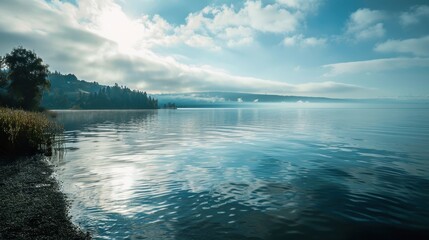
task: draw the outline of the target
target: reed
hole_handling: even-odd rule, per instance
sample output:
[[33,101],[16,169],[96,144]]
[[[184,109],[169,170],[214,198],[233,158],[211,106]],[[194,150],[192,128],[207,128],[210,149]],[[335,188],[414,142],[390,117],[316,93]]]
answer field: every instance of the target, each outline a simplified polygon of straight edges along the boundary
[[0,108],[0,155],[27,155],[39,152],[43,152],[47,154],[52,153],[52,147],[60,143],[59,136],[63,129],[59,125],[52,121],[48,115],[36,112],[29,112],[21,110],[17,110],[6,108]]

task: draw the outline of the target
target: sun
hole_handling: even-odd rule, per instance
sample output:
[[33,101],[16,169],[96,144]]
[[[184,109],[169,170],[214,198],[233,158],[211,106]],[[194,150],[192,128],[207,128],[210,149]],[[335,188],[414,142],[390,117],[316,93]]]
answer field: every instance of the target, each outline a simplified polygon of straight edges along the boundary
[[91,25],[91,30],[95,32],[99,35],[112,41],[116,43],[121,51],[130,53],[136,50],[143,40],[143,26],[136,21],[129,18],[122,10],[119,6],[115,5],[111,5],[105,8],[97,14],[95,24]]

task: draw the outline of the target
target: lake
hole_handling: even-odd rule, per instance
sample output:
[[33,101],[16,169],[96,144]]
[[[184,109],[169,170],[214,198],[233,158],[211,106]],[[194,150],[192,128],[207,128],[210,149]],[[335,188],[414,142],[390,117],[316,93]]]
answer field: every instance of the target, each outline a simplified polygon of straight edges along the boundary
[[222,109],[191,109],[140,111],[58,111],[57,119],[65,128],[65,154],[51,160],[56,164],[55,173],[71,203],[72,220],[98,239],[319,239],[424,238],[429,236],[429,105],[293,104],[281,104],[270,107]]

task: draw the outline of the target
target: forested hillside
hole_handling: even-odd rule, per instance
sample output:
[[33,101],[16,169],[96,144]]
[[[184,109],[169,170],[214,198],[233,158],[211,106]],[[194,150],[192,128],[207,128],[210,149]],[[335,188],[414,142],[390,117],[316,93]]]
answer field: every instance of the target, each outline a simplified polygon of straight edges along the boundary
[[51,109],[135,109],[154,109],[158,108],[158,101],[152,97],[148,96],[146,92],[132,90],[124,86],[120,86],[116,84],[113,86],[107,86],[101,85],[96,82],[89,82],[82,80],[78,80],[76,76],[72,74],[65,75],[58,72],[49,74],[48,79],[51,86],[50,91],[44,93],[42,101],[42,106]]

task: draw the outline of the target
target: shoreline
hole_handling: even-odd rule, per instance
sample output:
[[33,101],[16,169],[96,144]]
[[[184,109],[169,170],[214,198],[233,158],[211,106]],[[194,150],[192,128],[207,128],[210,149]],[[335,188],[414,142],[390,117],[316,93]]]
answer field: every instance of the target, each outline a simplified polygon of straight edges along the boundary
[[8,158],[0,157],[0,239],[91,239],[90,234],[84,232],[71,222],[69,214],[69,203],[65,195],[60,190],[59,185],[56,179],[52,177],[53,169],[48,163],[43,155],[35,155],[26,157],[14,157]]

